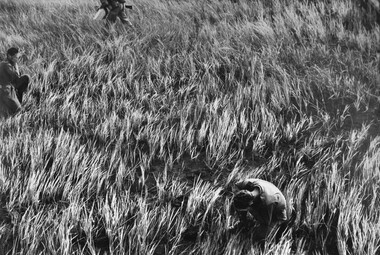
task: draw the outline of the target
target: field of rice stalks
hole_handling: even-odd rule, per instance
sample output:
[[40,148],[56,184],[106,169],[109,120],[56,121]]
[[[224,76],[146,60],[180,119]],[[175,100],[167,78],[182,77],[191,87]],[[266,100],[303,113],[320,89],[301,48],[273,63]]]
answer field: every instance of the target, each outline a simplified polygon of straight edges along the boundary
[[[0,120],[0,254],[328,254],[380,254],[380,97],[380,28],[374,11],[351,0],[317,1],[241,0],[237,1],[217,0],[133,0],[133,10],[126,11],[135,29],[125,27],[120,23],[108,30],[103,21],[92,21],[98,1],[1,0],[0,5],[0,53],[15,45],[23,50],[21,69],[32,77],[32,83],[25,99],[22,112],[12,117]],[[272,182],[282,190],[287,200],[290,220],[272,231],[265,243],[258,243],[249,231],[232,233],[227,229],[239,220],[231,208],[233,186],[236,181],[247,177],[261,178]]]

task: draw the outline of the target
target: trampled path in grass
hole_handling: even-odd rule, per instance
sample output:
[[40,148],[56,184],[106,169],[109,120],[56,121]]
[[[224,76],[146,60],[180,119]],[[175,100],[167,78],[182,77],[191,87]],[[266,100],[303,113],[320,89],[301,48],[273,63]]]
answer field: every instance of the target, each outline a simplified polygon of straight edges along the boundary
[[[88,0],[73,1],[5,0],[0,3],[0,51],[4,53],[9,46],[23,48],[22,71],[31,75],[32,81],[21,114],[0,121],[0,253],[23,254],[378,254],[380,242],[379,188],[380,174],[379,38],[380,30],[375,10],[364,1],[339,0],[335,1],[226,1],[173,1],[145,0],[132,2],[134,9],[128,12],[134,31],[117,24],[113,32],[105,30],[102,22],[92,21],[97,2]],[[277,228],[264,244],[256,241],[251,231],[232,232],[227,229],[238,221],[230,205],[234,182],[247,177],[256,177],[271,181],[282,190],[288,202],[289,221]]]

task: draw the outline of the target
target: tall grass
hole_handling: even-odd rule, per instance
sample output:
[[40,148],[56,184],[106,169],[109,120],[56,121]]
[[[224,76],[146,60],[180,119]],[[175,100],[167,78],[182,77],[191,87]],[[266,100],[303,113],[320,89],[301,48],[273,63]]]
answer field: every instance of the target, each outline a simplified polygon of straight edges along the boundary
[[[379,42],[379,25],[368,17],[354,1],[223,1],[133,1],[134,9],[128,12],[135,31],[116,24],[114,30],[106,31],[103,23],[91,20],[97,1],[41,1],[5,0],[0,3],[0,51],[5,52],[8,47],[17,46],[24,50],[22,70],[32,76],[32,82],[20,114],[0,121],[0,254],[335,254],[378,254],[380,245],[379,186],[379,60],[375,55]],[[250,233],[232,233],[227,230],[238,220],[230,207],[234,181],[247,177],[263,178],[276,184],[283,192],[288,202],[290,221],[272,233],[265,244],[257,243]]]

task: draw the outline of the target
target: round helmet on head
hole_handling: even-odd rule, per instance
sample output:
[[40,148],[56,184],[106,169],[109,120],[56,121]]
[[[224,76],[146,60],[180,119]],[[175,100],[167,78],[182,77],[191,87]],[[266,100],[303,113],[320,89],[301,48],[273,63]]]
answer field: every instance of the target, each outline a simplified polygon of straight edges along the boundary
[[7,50],[7,55],[13,56],[18,53],[19,53],[19,49],[15,47],[12,47]]

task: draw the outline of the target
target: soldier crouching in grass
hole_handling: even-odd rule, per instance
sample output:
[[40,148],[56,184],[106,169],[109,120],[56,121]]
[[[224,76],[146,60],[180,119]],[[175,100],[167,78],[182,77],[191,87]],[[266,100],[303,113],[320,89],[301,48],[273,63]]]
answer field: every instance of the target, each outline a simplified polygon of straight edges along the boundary
[[22,102],[23,94],[27,89],[29,84],[30,79],[28,75],[21,75],[18,67],[19,49],[14,47],[7,50],[7,57],[6,61],[0,63],[0,117],[6,117],[14,114],[21,110],[21,106]]
[[[280,223],[287,220],[286,209],[286,202],[285,198],[279,189],[272,183],[259,179],[245,179],[247,180],[240,181],[236,183],[237,191],[233,198],[233,205],[238,214],[240,221],[234,228],[244,228],[253,226],[254,236],[258,241],[264,240],[275,226]],[[249,213],[251,219],[247,218]]]
[[125,4],[125,0],[100,0],[101,4],[100,8],[105,8],[108,12],[108,14],[106,18],[110,23],[115,23],[117,18],[118,17],[121,21],[124,24],[130,27],[130,28],[134,28],[133,27],[130,21],[129,21],[125,12],[126,5]]

